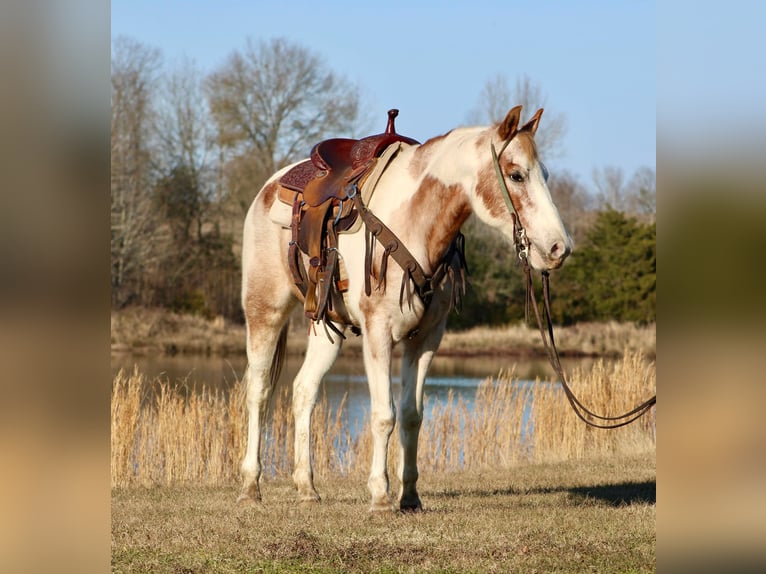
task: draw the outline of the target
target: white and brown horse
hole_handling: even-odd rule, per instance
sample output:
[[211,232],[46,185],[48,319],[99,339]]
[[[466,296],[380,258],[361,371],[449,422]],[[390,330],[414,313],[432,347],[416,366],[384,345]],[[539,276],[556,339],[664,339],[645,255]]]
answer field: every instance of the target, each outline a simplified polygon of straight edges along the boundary
[[[543,165],[539,162],[534,139],[542,109],[520,128],[520,106],[516,106],[497,126],[459,128],[419,145],[405,145],[384,171],[367,207],[394,232],[428,274],[434,271],[471,213],[513,241],[517,216],[526,234],[529,265],[542,271],[559,267],[570,252],[572,245],[548,190]],[[441,341],[450,304],[450,276],[446,277],[427,306],[416,297],[412,305],[401,305],[399,289],[374,290],[368,297],[365,293],[364,262],[365,240],[363,231],[338,236],[338,248],[348,276],[346,307],[354,325],[363,335],[363,355],[371,399],[372,460],[368,483],[372,510],[392,510],[387,469],[387,446],[396,421],[391,379],[392,349],[398,342],[403,345],[401,402],[399,412],[401,446],[399,469],[402,484],[397,503],[401,509],[418,509],[422,505],[416,488],[418,436],[423,416],[423,390],[429,365]],[[241,467],[244,482],[239,502],[249,503],[260,500],[262,422],[276,373],[282,359],[289,312],[302,298],[288,269],[287,254],[291,231],[269,219],[269,210],[277,199],[278,181],[286,167],[266,182],[250,207],[244,224],[242,301],[247,323],[247,405],[249,416],[247,451]],[[319,501],[313,482],[310,449],[310,419],[321,381],[341,351],[342,338],[327,336],[323,328],[310,331],[305,360],[294,381],[292,410],[295,418],[294,482],[301,501]],[[393,262],[386,269],[388,285],[399,285],[404,271]],[[499,173],[510,195],[512,213],[503,194]],[[496,171],[492,149],[500,150]],[[380,269],[380,248],[375,266]],[[509,248],[509,264],[515,257]],[[350,326],[336,325],[342,332]]]

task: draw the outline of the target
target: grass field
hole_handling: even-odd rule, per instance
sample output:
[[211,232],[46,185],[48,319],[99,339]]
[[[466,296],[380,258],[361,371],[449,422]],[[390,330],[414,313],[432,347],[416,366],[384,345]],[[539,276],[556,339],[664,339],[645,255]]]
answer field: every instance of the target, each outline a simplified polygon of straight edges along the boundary
[[364,482],[352,477],[331,476],[316,481],[324,500],[316,505],[296,506],[291,482],[284,477],[265,481],[264,502],[258,509],[235,509],[236,485],[214,487],[188,486],[112,489],[112,573],[146,572],[175,574],[285,572],[339,573],[344,572],[375,573],[414,572],[635,573],[654,572],[656,567],[656,472],[653,452],[638,456],[621,456],[546,464],[519,465],[513,469],[421,474],[421,490],[425,511],[414,514],[378,514],[366,512],[368,497]]
[[[482,382],[472,410],[457,399],[438,406],[424,422],[421,436],[419,489],[425,510],[416,514],[370,514],[366,478],[370,456],[369,433],[366,429],[354,440],[322,402],[318,404],[312,421],[316,485],[324,500],[318,505],[298,506],[291,480],[292,424],[287,390],[277,393],[267,430],[269,438],[263,453],[268,475],[262,480],[263,504],[252,510],[235,509],[238,486],[238,467],[244,447],[244,414],[241,381],[229,392],[179,388],[166,381],[147,381],[140,373],[117,375],[112,390],[112,572],[208,573],[224,572],[653,572],[655,568],[655,413],[628,427],[610,431],[589,429],[575,417],[558,388],[549,384],[519,386],[510,372]],[[608,367],[599,362],[587,372],[573,371],[570,383],[594,411],[619,413],[655,392],[656,368],[639,353],[630,353]],[[396,477],[397,432],[391,440],[389,475]],[[535,428],[530,436],[523,424],[525,408]],[[392,478],[392,493],[400,485]]]

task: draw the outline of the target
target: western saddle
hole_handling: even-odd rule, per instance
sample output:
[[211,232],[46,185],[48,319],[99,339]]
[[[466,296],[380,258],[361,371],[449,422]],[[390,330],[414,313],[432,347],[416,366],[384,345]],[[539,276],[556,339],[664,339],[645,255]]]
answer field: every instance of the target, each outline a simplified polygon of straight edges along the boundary
[[[386,149],[394,143],[419,144],[416,140],[396,133],[394,123],[399,110],[390,109],[385,132],[360,139],[334,138],[317,143],[311,151],[309,159],[296,165],[280,178],[279,183],[283,190],[289,190],[290,199],[280,192],[281,201],[292,204],[291,237],[288,254],[288,264],[295,283],[303,295],[305,316],[314,321],[329,319],[324,324],[343,336],[329,321],[352,325],[343,300],[343,294],[348,288],[348,280],[342,276],[338,263],[337,234],[352,228],[359,216],[366,226],[365,291],[369,297],[372,289],[370,279],[375,275],[372,263],[375,239],[385,247],[376,287],[385,289],[386,265],[390,254],[405,271],[400,294],[401,305],[406,285],[408,304],[412,297],[409,280],[413,281],[417,293],[427,305],[431,295],[433,279],[426,276],[417,261],[395,236],[363,203],[360,191]],[[459,252],[461,271],[465,268],[460,235],[449,252],[449,259]],[[439,272],[440,280],[453,267],[449,263]],[[304,267],[301,253],[308,255],[308,270]],[[358,329],[352,326],[352,331],[358,334]]]

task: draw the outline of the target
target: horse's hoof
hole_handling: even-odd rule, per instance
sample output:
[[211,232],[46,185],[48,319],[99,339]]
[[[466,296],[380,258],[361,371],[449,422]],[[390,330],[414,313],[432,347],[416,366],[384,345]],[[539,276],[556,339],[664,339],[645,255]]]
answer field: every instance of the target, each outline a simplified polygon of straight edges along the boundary
[[301,505],[305,505],[307,506],[311,505],[315,505],[321,502],[321,498],[318,494],[311,495],[301,495],[300,500]]
[[396,509],[390,501],[384,500],[385,501],[372,502],[369,509],[370,513],[375,513],[394,512]]
[[400,504],[400,511],[407,513],[422,512],[423,508],[421,503],[418,499],[417,501],[413,501],[407,502],[402,501]]
[[243,493],[238,496],[236,503],[236,506],[241,509],[253,508],[257,508],[261,506],[261,501],[260,496],[256,499],[245,493]]

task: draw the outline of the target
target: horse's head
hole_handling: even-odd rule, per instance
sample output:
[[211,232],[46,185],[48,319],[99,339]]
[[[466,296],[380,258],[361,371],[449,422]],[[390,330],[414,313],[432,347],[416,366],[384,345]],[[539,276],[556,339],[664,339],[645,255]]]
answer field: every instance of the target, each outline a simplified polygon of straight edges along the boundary
[[529,121],[519,128],[521,105],[510,110],[503,121],[489,129],[490,149],[483,147],[479,152],[491,162],[491,167],[483,170],[476,190],[480,200],[479,216],[511,239],[519,250],[525,254],[529,263],[533,268],[543,270],[559,268],[572,250],[572,240],[565,229],[547,186],[547,171],[538,157],[534,138],[543,110],[539,109]]

